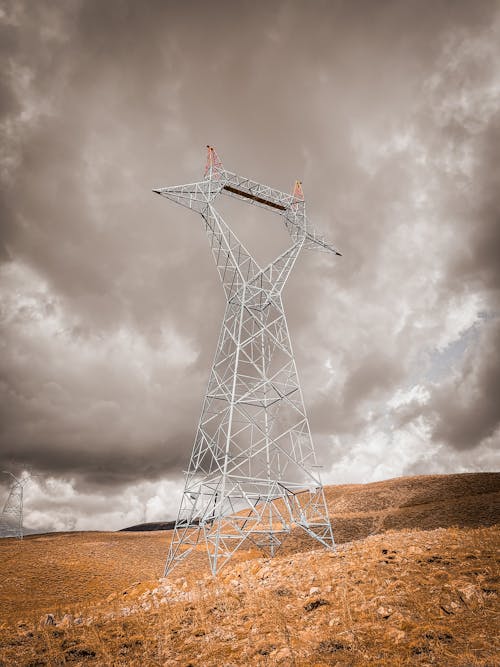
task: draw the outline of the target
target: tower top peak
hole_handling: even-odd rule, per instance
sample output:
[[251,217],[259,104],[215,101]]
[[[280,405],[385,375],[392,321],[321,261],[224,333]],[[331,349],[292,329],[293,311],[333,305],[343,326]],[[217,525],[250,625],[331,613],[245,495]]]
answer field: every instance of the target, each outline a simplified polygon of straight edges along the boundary
[[217,178],[224,170],[222,162],[213,146],[207,144],[207,156],[204,175],[205,178]]
[[304,201],[304,195],[302,187],[302,181],[298,180],[296,180],[294,185],[293,192],[293,197],[296,199]]

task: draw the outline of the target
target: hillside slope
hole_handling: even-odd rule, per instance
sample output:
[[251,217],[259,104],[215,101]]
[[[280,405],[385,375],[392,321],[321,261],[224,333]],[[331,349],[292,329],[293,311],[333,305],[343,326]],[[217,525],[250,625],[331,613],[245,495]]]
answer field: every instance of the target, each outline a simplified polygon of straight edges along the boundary
[[337,552],[308,551],[269,560],[261,558],[231,563],[217,580],[192,568],[184,576],[139,583],[93,604],[69,610],[63,603],[52,609],[53,616],[26,618],[13,627],[1,627],[0,664],[28,667],[56,666],[67,664],[114,666],[220,667],[281,665],[299,667],[435,665],[450,667],[495,667],[499,652],[498,559],[499,527],[488,528],[390,532],[338,547]]
[[342,485],[325,487],[325,493],[338,544],[389,530],[399,530],[405,528],[416,528],[424,530],[453,526],[466,527],[490,526],[500,522],[500,473],[467,473],[461,474],[406,477],[362,485]]
[[[422,476],[399,478],[367,484],[325,486],[325,495],[335,535],[337,544],[359,539],[391,529],[416,528],[427,530],[440,527],[457,526],[464,527],[487,526],[500,522],[500,473],[467,473],[463,474]],[[146,532],[156,530],[171,530],[176,522],[154,522],[123,528],[123,532]]]
[[[123,532],[54,533],[27,537],[23,542],[11,539],[0,539],[0,562],[3,575],[0,579],[0,606],[4,615],[21,617],[34,610],[38,613],[47,612],[63,602],[67,605],[84,604],[130,586],[133,582],[150,580],[161,576],[170,538],[170,531],[148,532],[143,533]],[[470,527],[489,526],[500,522],[500,473],[477,473],[470,474],[400,478],[364,485],[325,486],[325,493],[331,516],[336,542],[340,544],[389,530],[446,528],[451,526]],[[284,555],[317,548],[317,543],[300,530],[295,530],[281,549]],[[202,574],[206,568],[206,557],[201,553],[194,556],[197,570]],[[243,559],[258,557],[261,553],[250,547],[237,555]],[[180,570],[180,575],[193,566],[191,559]]]
[[313,666],[340,665],[495,665],[498,628],[499,541],[499,474],[481,474],[406,478],[371,484],[325,488],[339,547],[335,554],[322,550],[295,531],[276,559],[264,560],[255,549],[242,550],[215,581],[208,574],[205,555],[201,549],[175,571],[168,580],[160,579],[170,532],[125,533],[71,533],[29,537],[25,541],[0,540],[0,610],[0,665],[46,666],[59,664],[200,666],[273,665]]

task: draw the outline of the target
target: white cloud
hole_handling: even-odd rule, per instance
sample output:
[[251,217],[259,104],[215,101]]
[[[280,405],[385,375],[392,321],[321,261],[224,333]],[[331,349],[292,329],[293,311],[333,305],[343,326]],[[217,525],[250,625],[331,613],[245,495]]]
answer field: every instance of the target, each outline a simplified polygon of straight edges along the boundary
[[24,522],[25,526],[38,531],[97,530],[112,531],[145,522],[162,521],[175,519],[182,491],[182,484],[177,480],[166,480],[155,482],[142,482],[112,491],[82,490],[73,479],[69,479],[36,477],[26,486],[24,506]]

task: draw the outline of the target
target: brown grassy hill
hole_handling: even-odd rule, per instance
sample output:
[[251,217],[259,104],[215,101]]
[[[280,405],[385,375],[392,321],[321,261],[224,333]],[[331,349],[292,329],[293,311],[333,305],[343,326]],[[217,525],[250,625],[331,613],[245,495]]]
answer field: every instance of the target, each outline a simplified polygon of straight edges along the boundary
[[[325,494],[334,528],[335,539],[338,544],[366,537],[390,529],[414,528],[427,529],[452,526],[469,527],[494,525],[500,521],[500,473],[467,473],[463,474],[403,477],[369,484],[356,484],[325,487]],[[145,532],[155,530],[171,530],[176,522],[156,522],[127,527],[123,531]]]
[[468,473],[464,474],[405,477],[363,485],[345,485],[325,487],[325,493],[335,531],[335,538],[338,544],[388,530],[399,530],[403,528],[417,528],[425,530],[453,526],[465,527],[490,526],[500,522],[500,473]]
[[[23,543],[9,539],[0,540],[0,665],[34,666],[72,664],[116,665],[233,665],[439,665],[496,665],[494,636],[498,636],[499,531],[497,524],[500,474],[470,474],[396,479],[374,484],[327,487],[326,493],[338,542],[344,542],[335,555],[319,550],[298,534],[292,535],[282,553],[270,562],[253,550],[243,550],[215,582],[206,572],[206,558],[200,550],[167,580],[159,580],[171,533],[70,533],[28,537]],[[39,623],[43,612],[53,614],[56,625]]]

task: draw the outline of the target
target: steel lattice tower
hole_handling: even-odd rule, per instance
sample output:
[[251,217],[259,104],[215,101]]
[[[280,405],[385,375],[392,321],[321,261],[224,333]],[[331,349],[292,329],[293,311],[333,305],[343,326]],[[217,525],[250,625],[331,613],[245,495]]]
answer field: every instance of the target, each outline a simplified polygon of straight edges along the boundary
[[0,516],[0,537],[15,537],[19,539],[23,539],[23,506],[24,486],[31,480],[30,476],[20,478],[16,478],[11,472],[3,471],[11,476],[13,480],[10,487],[8,496]]
[[[226,170],[213,148],[209,146],[204,180],[186,185],[154,189],[157,193],[201,214],[226,297],[226,309],[185,481],[185,487],[165,568],[165,576],[204,539],[212,571],[215,575],[247,538],[272,557],[295,524],[327,548],[334,548],[334,541],[296,368],[282,301],[282,290],[300,251],[306,247],[341,254],[311,229],[307,221],[301,183],[297,181],[292,195],[287,194]],[[264,268],[260,267],[222,218],[214,204],[219,195],[226,195],[267,209],[279,215],[292,238],[292,245]]]

